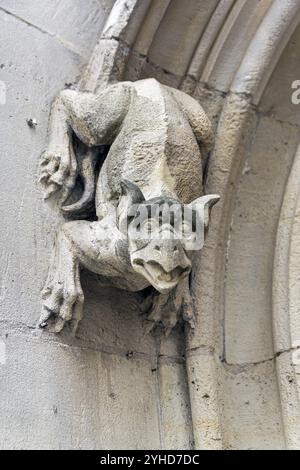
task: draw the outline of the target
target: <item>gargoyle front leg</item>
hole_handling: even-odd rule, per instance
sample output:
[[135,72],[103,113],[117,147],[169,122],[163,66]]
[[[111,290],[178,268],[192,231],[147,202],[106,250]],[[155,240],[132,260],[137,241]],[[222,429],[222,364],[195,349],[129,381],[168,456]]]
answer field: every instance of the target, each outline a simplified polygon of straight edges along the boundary
[[161,324],[165,329],[166,335],[168,335],[181,318],[182,319],[188,322],[193,329],[194,325],[194,308],[189,286],[189,280],[186,276],[169,294],[161,294],[157,292],[154,293],[150,310],[147,320],[151,322],[148,331],[151,331],[157,324]]
[[[114,224],[113,217],[108,217],[96,222],[80,221],[67,222],[63,225],[57,237],[49,272],[43,294],[43,303],[40,323],[41,327],[47,326],[48,320],[52,317],[54,321],[54,332],[60,332],[66,323],[69,322],[74,333],[82,317],[84,297],[80,281],[80,268],[84,267],[93,272],[107,277],[124,276],[125,270],[123,265],[116,252],[116,245],[122,236]],[[127,265],[125,260],[125,269]]]
[[62,228],[57,237],[48,276],[42,297],[43,301],[42,313],[40,319],[40,326],[43,327],[47,325],[48,319],[52,316],[56,317],[55,321],[54,330],[56,333],[62,330],[66,322],[73,320],[73,330],[76,331],[77,326],[82,317],[82,313],[84,297],[80,281],[80,270],[79,261],[76,250],[73,245],[72,241],[68,236],[67,232]]

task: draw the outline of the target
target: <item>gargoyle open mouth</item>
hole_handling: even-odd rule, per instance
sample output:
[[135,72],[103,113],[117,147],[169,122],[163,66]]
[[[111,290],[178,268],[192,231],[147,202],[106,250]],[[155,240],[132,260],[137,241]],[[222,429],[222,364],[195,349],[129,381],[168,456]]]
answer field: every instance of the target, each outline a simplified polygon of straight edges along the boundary
[[177,285],[180,280],[187,275],[190,271],[190,267],[184,268],[180,266],[177,266],[169,271],[166,271],[162,266],[162,265],[155,261],[148,261],[146,262],[140,258],[133,260],[133,264],[137,272],[143,275],[159,292],[163,293],[167,292]]

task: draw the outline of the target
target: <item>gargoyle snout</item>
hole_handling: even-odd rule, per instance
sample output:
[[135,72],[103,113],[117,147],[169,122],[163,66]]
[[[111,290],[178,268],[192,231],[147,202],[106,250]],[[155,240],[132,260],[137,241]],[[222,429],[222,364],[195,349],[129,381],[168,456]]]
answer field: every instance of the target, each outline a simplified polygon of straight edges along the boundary
[[191,262],[187,256],[180,242],[173,240],[153,240],[144,248],[135,253],[132,258],[132,264],[135,270],[144,276],[159,292],[164,293],[169,291],[178,284],[178,282],[190,272],[191,268]]
[[182,269],[186,269],[191,267],[191,263],[184,250],[182,245],[180,241],[170,240],[163,240],[160,242],[156,242],[149,244],[145,254],[147,255],[145,261],[146,262],[156,262],[161,265],[161,266],[165,272],[169,272],[178,267],[181,267]]

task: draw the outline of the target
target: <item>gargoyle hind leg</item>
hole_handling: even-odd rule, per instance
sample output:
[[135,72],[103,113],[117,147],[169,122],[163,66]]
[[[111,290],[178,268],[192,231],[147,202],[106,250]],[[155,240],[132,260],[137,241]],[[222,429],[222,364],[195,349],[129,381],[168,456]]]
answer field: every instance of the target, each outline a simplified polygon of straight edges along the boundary
[[65,194],[62,199],[66,199],[75,184],[75,180],[77,172],[77,164],[72,145],[71,139],[70,128],[68,124],[69,112],[63,102],[62,92],[55,100],[52,106],[49,124],[49,140],[47,150],[42,154],[41,163],[41,172],[40,181],[45,187],[44,197],[47,198],[62,188]]
[[74,187],[78,170],[76,158],[72,144],[72,133],[87,147],[93,147],[112,143],[112,138],[127,112],[131,97],[131,86],[120,83],[107,87],[96,95],[73,90],[63,90],[55,99],[51,109],[49,125],[49,140],[47,150],[43,153],[41,161],[41,182],[45,188],[45,199],[58,191],[62,189],[62,202],[66,201]]
[[[84,297],[80,281],[80,270],[81,266],[87,267],[92,271],[99,273],[100,269],[101,263],[105,265],[105,257],[110,258],[114,256],[114,241],[103,242],[106,232],[107,225],[105,219],[97,222],[76,221],[65,223],[60,230],[57,236],[54,249],[47,280],[44,288],[42,297],[43,301],[42,312],[39,323],[41,327],[47,326],[48,320],[53,316],[55,320],[53,330],[57,333],[61,331],[67,322],[70,322],[73,332],[75,332],[79,322],[82,318]],[[103,259],[100,257],[103,251]]]
[[46,199],[58,191],[62,189],[62,202],[65,202],[75,185],[76,178],[78,171],[76,158],[73,147],[72,140],[72,132],[74,132],[86,146],[90,147],[96,145],[97,143],[85,123],[83,117],[92,107],[95,97],[91,94],[88,95],[74,90],[64,90],[55,99],[51,109],[49,125],[47,150],[42,154],[41,163],[41,171],[40,182],[44,185],[45,191],[44,195]]

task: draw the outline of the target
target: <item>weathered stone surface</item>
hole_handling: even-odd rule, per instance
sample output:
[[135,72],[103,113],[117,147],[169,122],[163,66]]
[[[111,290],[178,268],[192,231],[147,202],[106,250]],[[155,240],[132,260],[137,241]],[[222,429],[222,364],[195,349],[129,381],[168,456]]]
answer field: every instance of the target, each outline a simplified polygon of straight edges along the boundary
[[[158,424],[161,419],[159,408],[163,411],[165,396],[161,403],[158,385],[157,354],[180,357],[183,353],[182,330],[178,330],[166,340],[160,336],[161,352],[157,351],[157,338],[150,335],[146,337],[138,299],[129,294],[104,286],[86,273],[83,277],[83,287],[88,296],[85,319],[79,328],[77,338],[71,338],[67,332],[59,338],[35,330],[40,307],[40,291],[46,277],[45,269],[57,226],[62,222],[55,205],[43,204],[36,179],[38,158],[45,145],[48,116],[51,102],[63,85],[77,82],[82,70],[82,58],[75,51],[85,55],[79,43],[75,44],[77,36],[67,21],[48,23],[49,32],[40,31],[48,24],[38,22],[41,17],[36,4],[26,10],[26,18],[19,18],[0,9],[1,64],[0,77],[7,93],[1,104],[3,123],[1,130],[1,148],[5,156],[1,184],[1,206],[7,217],[1,235],[2,276],[1,281],[1,329],[0,352],[1,376],[0,385],[3,402],[1,409],[1,448],[161,448],[161,438]],[[168,441],[168,426],[164,431],[167,445],[176,445],[180,438],[186,447],[190,442],[189,423],[179,414],[181,431],[177,438],[172,432]],[[108,50],[113,39],[101,41]],[[86,52],[92,47],[85,35]],[[88,34],[96,40],[97,33],[92,34],[92,22]],[[62,20],[66,4],[60,3]],[[32,128],[28,123],[30,119],[37,123]],[[81,5],[84,19],[88,16]],[[185,400],[183,391],[179,403]]]
[[222,439],[221,424],[220,405],[221,393],[218,389],[218,376],[216,368],[216,359],[211,351],[207,348],[203,347],[196,350],[187,352],[187,372],[189,380],[189,388],[191,404],[192,419],[195,443],[195,448],[202,450],[221,450],[224,444]]
[[300,65],[298,59],[297,61],[298,56],[300,37],[300,26],[298,26],[293,34],[272,75],[269,83],[262,98],[260,105],[260,109],[265,113],[275,116],[278,120],[289,122],[293,124],[300,125],[300,104],[296,104],[292,102],[292,95],[296,89],[291,88],[294,81],[299,80],[300,74]]
[[299,185],[300,149],[298,145],[298,147],[286,186],[278,224],[273,271],[272,299],[273,303],[273,333],[274,351],[276,352],[277,376],[281,399],[282,416],[286,442],[289,449],[299,449],[300,437],[300,414],[299,391],[300,387],[299,376],[300,353],[299,346],[300,342],[299,309],[299,293],[298,284],[300,260],[299,219]]
[[84,8],[81,0],[44,0],[42,9],[39,2],[22,0],[0,0],[0,7],[18,18],[30,27],[40,30],[44,34],[54,37],[67,48],[79,54],[88,59],[97,40],[100,35],[108,15],[113,5],[115,0],[85,0]]
[[1,328],[1,339],[6,345],[6,363],[0,366],[1,416],[0,447],[10,449],[97,449],[160,448],[158,425],[159,419],[156,396],[156,376],[152,371],[156,363],[144,356],[130,357],[102,353],[92,349],[67,346],[49,341],[43,336],[28,333],[24,334]]
[[[1,321],[20,323],[34,325],[38,319],[40,290],[46,275],[46,260],[53,241],[54,230],[61,220],[55,208],[47,208],[43,202],[37,182],[37,168],[39,156],[45,145],[48,117],[50,105],[55,95],[65,84],[76,81],[82,61],[78,56],[64,47],[59,41],[33,28],[0,10],[0,35],[1,61],[0,78],[6,85],[6,103],[1,106],[1,121],[0,138],[2,155],[4,155],[1,177],[1,212],[5,214],[6,222],[1,229]],[[28,118],[34,118],[37,122],[36,128],[30,128],[26,122]]]
[[[298,130],[291,125],[279,123],[268,117],[262,117],[259,121],[254,140],[253,146],[249,151],[242,173],[237,191],[229,239],[225,297],[225,350],[226,358],[229,363],[239,363],[258,362],[272,357],[273,353],[272,328],[272,278],[274,247],[278,219],[285,185],[296,149],[299,137]],[[272,187],[268,186],[271,179]]]
[[[102,348],[107,351],[123,352],[123,354],[135,352],[146,354],[156,355],[156,338],[152,335],[146,334],[148,324],[145,320],[145,314],[142,314],[141,301],[135,295],[113,287],[108,284],[104,285],[90,273],[84,272],[82,275],[82,285],[85,295],[85,302],[83,318],[78,329],[76,337],[80,344],[87,344]],[[163,355],[166,348],[170,354],[175,356],[177,351],[175,347],[168,349],[165,345]],[[166,341],[162,344],[169,343],[173,344],[174,340],[173,335]],[[64,338],[70,337],[70,332],[66,330]],[[178,334],[178,342],[182,342],[182,335]]]
[[154,36],[157,30],[158,26],[166,13],[170,3],[170,0],[152,0],[148,6],[147,14],[145,16],[143,20],[142,25],[139,30],[134,42],[134,49],[137,53],[142,55],[146,57]]
[[188,389],[187,390],[186,371],[185,364],[181,363],[171,362],[169,359],[161,358],[158,365],[159,369],[159,387],[160,391],[161,407],[160,411],[161,417],[162,449],[191,449],[193,446],[193,436],[190,409]]
[[168,72],[147,59],[137,53],[132,53],[129,59],[126,70],[125,78],[129,80],[135,80],[138,78],[144,79],[149,77],[155,77],[159,82],[163,84],[171,87],[178,88],[181,81],[181,77],[177,75]]
[[213,89],[209,89],[201,84],[198,84],[193,92],[193,97],[202,104],[204,109],[213,125],[215,132],[217,132],[217,127],[220,116],[224,103],[225,98],[225,94]]
[[[104,286],[90,274],[84,273],[82,279],[86,300],[84,318],[74,339],[67,330],[58,337],[34,330],[40,307],[40,290],[45,279],[49,253],[60,218],[55,206],[42,204],[36,182],[38,157],[44,146],[50,103],[64,85],[77,82],[95,42],[93,58],[81,82],[81,87],[93,91],[109,82],[154,77],[166,85],[178,87],[196,97],[213,123],[217,136],[217,145],[207,168],[207,190],[222,192],[222,202],[216,206],[206,245],[196,260],[192,281],[198,321],[192,335],[187,334],[187,372],[194,438],[197,448],[299,448],[299,313],[298,272],[299,246],[297,201],[299,172],[296,164],[289,180],[294,182],[284,189],[299,133],[299,107],[291,104],[291,82],[298,79],[299,21],[299,0],[230,1],[220,0],[210,12],[206,0],[177,1],[119,0],[100,41],[101,26],[114,1],[0,0],[0,91],[2,171],[0,190],[3,223],[1,230],[0,335],[1,447],[88,448],[188,446],[191,441],[184,368],[184,340],[181,326],[176,327],[166,340],[158,331],[145,337],[138,296]],[[285,193],[278,231],[276,227],[282,197]],[[272,273],[272,252],[275,259]]]
[[220,402],[223,402],[222,417],[222,429],[224,448],[231,449],[277,449],[282,450],[285,446],[281,417],[280,400],[276,377],[276,372],[273,360],[263,363],[244,367],[234,366],[225,367],[223,371],[223,384],[221,388]]
[[94,49],[93,55],[80,80],[81,87],[86,91],[94,92],[97,87],[102,88],[113,78],[116,81],[121,80],[124,72],[127,57],[129,53],[129,49],[126,45],[120,44],[115,38],[100,38],[100,39]]
[[260,22],[257,26],[256,32],[244,56],[231,87],[232,91],[250,96],[253,103],[258,104],[267,85],[271,75],[292,34],[299,23],[300,19],[300,6],[298,0],[288,0],[284,2],[280,0],[273,0],[273,1]]
[[[203,30],[209,18],[217,5],[217,0],[189,2],[188,5],[180,0],[173,0],[169,8],[163,17],[150,48],[148,54],[149,60],[175,75],[183,76]],[[165,47],[161,47],[163,43]],[[179,52],[174,54],[176,50]]]
[[[62,195],[60,206],[64,213],[78,219],[63,225],[57,236],[48,276],[43,293],[43,307],[40,322],[41,327],[48,326],[48,320],[54,317],[54,330],[59,333],[67,323],[72,323],[74,332],[83,316],[84,293],[80,281],[80,271],[83,267],[107,279],[116,287],[135,292],[151,287],[155,289],[148,319],[155,325],[161,323],[169,333],[181,317],[193,326],[193,307],[188,278],[191,271],[194,252],[202,249],[208,228],[211,209],[219,199],[218,195],[201,195],[203,190],[202,177],[208,152],[212,145],[213,139],[211,124],[201,106],[189,96],[177,90],[165,87],[153,78],[134,82],[122,82],[104,87],[95,94],[65,90],[56,98],[51,109],[48,146],[41,159],[41,182],[45,188],[45,198],[57,193]],[[110,145],[109,149],[98,175],[96,169],[99,158],[99,149],[104,145]],[[69,199],[75,190],[78,177],[82,179],[83,189],[81,197],[75,202]],[[85,148],[77,150],[70,136],[70,127]],[[91,222],[88,217],[91,206],[95,209],[97,221]]]
[[300,384],[299,385],[300,360],[299,349],[295,348],[282,353],[276,358],[277,372],[277,378],[280,391],[280,397],[282,413],[282,418],[284,430],[284,434],[287,448],[293,450],[299,449],[300,443],[300,435],[299,431],[300,427],[300,402],[299,398]]
[[132,47],[141,24],[142,23],[147,11],[151,4],[151,0],[143,0],[142,2],[138,0],[127,0],[126,2],[120,1],[115,2],[114,8],[109,17],[102,32],[101,37],[108,39],[111,38],[117,38],[125,42],[128,45]]
[[265,0],[262,2],[259,0],[253,0],[250,2],[234,2],[223,24],[221,29],[212,46],[207,60],[204,64],[200,80],[206,83],[210,86],[219,90],[226,91],[230,89],[232,81],[246,52],[250,42],[262,19],[265,15],[273,0]]
[[242,97],[231,94],[225,102],[225,109],[223,109],[218,127],[216,143],[210,158],[207,171],[206,190],[211,191],[218,188],[222,195],[220,202],[216,207],[214,217],[211,222],[213,228],[209,233],[204,248],[194,260],[195,267],[192,279],[192,289],[194,298],[198,299],[195,303],[198,327],[188,337],[188,348],[192,349],[204,346],[211,350],[215,350],[220,357],[224,354],[224,322],[223,318],[224,312],[224,275],[226,262],[227,240],[231,219],[231,206],[235,191],[235,181],[239,174],[244,156],[251,139],[253,127],[257,120],[250,104]]

